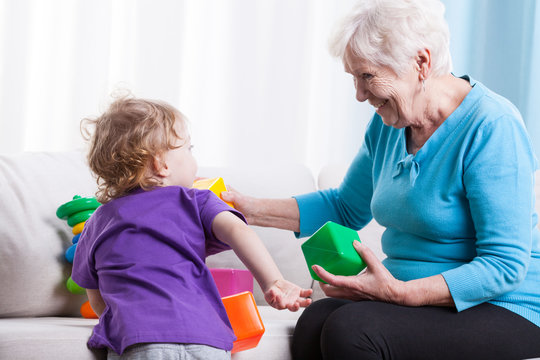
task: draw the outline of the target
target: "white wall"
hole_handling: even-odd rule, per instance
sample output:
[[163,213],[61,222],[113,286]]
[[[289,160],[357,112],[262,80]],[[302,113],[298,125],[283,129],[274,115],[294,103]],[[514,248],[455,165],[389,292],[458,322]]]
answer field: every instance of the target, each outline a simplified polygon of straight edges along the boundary
[[196,155],[201,165],[210,166],[240,163],[248,167],[250,163],[262,161],[304,163],[316,172],[326,162],[347,162],[353,157],[362,141],[364,128],[372,113],[370,106],[355,102],[352,80],[343,71],[340,61],[331,58],[327,51],[327,41],[335,21],[352,7],[354,0],[327,1],[321,0],[270,1],[240,0],[0,0],[0,152],[67,150],[84,146],[79,131],[79,121],[84,117],[98,115],[106,106],[114,88],[128,88],[137,96],[163,99],[177,107],[190,118]]

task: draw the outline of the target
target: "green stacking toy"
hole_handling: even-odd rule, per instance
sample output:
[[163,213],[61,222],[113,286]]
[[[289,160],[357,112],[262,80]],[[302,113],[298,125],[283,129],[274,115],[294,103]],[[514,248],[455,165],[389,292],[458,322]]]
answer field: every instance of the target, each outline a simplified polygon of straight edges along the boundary
[[312,269],[312,265],[320,265],[327,271],[335,275],[356,275],[366,267],[364,262],[353,246],[353,241],[356,240],[360,241],[358,234],[355,230],[346,227],[333,222],[329,221],[320,228],[307,240],[301,245],[310,273],[313,279],[323,282]]
[[[79,213],[85,212],[88,213],[98,208],[101,204],[93,197],[82,197],[78,195],[75,195],[72,200],[60,206],[57,210],[56,214],[58,218],[63,219],[68,219],[74,216]],[[87,218],[84,220],[83,221],[87,220]]]

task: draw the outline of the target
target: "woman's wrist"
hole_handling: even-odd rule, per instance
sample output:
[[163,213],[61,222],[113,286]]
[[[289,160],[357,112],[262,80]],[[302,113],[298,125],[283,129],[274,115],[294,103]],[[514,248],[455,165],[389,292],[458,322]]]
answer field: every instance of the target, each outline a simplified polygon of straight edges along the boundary
[[263,199],[253,197],[249,197],[249,205],[248,221],[251,225],[262,226],[262,221],[265,217],[264,212],[265,214],[265,200]]
[[258,226],[279,228],[284,230],[299,231],[299,216],[298,207],[295,198],[285,199],[268,199],[250,198],[249,211],[247,218],[249,224]]
[[400,305],[408,306],[412,306],[411,302],[409,289],[406,282],[402,281],[396,279],[395,284],[389,290],[389,294],[390,302]]
[[405,306],[455,306],[449,290],[444,279],[441,275],[437,275],[431,277],[407,281],[398,281],[399,284],[396,288],[395,295],[396,303]]

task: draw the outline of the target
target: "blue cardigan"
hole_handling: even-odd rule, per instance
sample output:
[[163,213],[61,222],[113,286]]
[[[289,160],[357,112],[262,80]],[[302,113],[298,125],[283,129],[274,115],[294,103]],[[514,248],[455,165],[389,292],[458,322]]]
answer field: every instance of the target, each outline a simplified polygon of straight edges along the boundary
[[507,308],[540,326],[540,236],[534,204],[534,173],[537,167],[536,158],[519,112],[509,101],[487,89],[484,85],[465,77],[474,86],[461,104],[442,124],[415,155],[407,153],[405,131],[384,125],[379,115],[375,115],[367,128],[364,142],[339,188],[320,191],[295,197],[300,211],[300,236],[310,235],[329,220],[357,229],[364,227],[373,217],[386,229],[382,237],[382,248],[387,257],[383,263],[396,278],[404,281],[442,274],[448,286],[458,312],[486,301]]

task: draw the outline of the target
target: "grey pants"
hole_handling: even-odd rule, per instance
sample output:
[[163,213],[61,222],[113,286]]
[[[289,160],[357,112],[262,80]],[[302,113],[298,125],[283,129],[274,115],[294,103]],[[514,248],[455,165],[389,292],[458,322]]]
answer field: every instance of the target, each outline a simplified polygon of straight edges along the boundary
[[109,348],[107,360],[231,360],[231,352],[210,346],[197,344],[154,343],[146,343],[133,345],[128,347],[121,356]]

